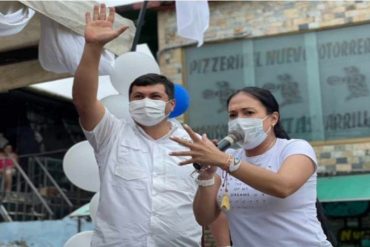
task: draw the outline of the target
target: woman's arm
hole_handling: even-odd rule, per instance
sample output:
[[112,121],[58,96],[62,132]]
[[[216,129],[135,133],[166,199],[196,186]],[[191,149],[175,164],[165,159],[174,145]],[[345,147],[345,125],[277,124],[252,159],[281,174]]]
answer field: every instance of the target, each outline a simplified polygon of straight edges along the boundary
[[[292,154],[285,159],[281,167],[277,172],[268,170],[242,160],[240,167],[235,171],[230,174],[245,183],[258,190],[267,194],[281,198],[284,198],[292,194],[302,186],[315,171],[315,165],[312,159],[303,154]],[[173,140],[190,149],[191,150],[185,151],[172,152],[170,155],[177,156],[191,156],[191,159],[181,162],[180,165],[184,165],[192,163],[199,163],[204,165],[215,166],[219,167],[224,170],[228,171],[232,157],[228,154],[221,152],[204,134],[201,138],[196,135],[189,126],[184,125],[184,129],[188,132],[193,141],[192,143],[179,139],[181,138],[172,137]],[[291,143],[290,149],[297,149],[302,148],[299,144],[295,144]],[[303,146],[304,148],[308,146]]]
[[315,166],[313,162],[309,157],[299,154],[288,156],[277,173],[254,165],[244,161],[241,162],[240,168],[231,174],[233,176],[256,189],[267,194],[281,198],[287,197],[297,191],[308,179],[315,171]]

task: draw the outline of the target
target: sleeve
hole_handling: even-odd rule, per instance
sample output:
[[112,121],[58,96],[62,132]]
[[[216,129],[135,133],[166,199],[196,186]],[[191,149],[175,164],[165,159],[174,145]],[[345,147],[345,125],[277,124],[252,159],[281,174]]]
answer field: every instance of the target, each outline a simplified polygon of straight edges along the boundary
[[289,157],[289,156],[299,154],[304,155],[310,158],[315,166],[315,170],[317,170],[318,164],[317,165],[317,160],[315,152],[313,148],[307,141],[298,139],[294,139],[286,145],[283,149],[281,154],[282,160],[283,161]]
[[97,124],[93,130],[89,131],[84,129],[80,123],[80,125],[84,133],[86,138],[93,148],[94,148],[95,152],[100,152],[98,151],[102,149],[109,144],[109,142],[113,140],[113,138],[119,130],[120,126],[123,122],[124,121],[119,120],[106,109],[104,115],[98,124]]

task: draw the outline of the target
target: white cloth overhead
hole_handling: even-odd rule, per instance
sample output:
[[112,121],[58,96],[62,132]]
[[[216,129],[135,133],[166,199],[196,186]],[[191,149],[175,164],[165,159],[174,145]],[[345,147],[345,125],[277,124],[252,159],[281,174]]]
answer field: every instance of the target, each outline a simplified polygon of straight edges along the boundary
[[[39,44],[39,60],[41,65],[45,70],[57,73],[67,73],[74,74],[80,61],[85,43],[84,37],[73,32],[47,17],[41,16],[40,20],[41,28],[41,32]],[[108,75],[113,68],[115,59],[114,54],[105,49],[102,55],[99,66],[99,75]]]
[[176,0],[176,10],[177,28],[177,32],[179,36],[198,41],[198,48],[203,44],[203,40],[204,32],[208,29],[209,25],[209,12],[208,1],[206,0],[191,1],[187,0]]
[[0,11],[0,36],[7,36],[15,34],[21,31],[28,23],[35,13],[35,11],[26,7],[27,6],[21,5],[17,2],[6,2],[10,4],[6,5],[2,5],[2,9]]
[[[62,0],[44,1],[38,1],[20,0],[21,3],[33,9],[38,13],[51,19],[79,35],[84,36],[85,20],[85,13],[93,11],[93,6],[97,3],[94,1],[66,1]],[[130,51],[134,37],[136,28],[134,24],[131,20],[121,17],[117,12],[115,15],[115,20],[113,24],[113,28],[116,29],[124,25],[130,27],[125,32],[105,45],[104,47],[118,56],[126,52]]]

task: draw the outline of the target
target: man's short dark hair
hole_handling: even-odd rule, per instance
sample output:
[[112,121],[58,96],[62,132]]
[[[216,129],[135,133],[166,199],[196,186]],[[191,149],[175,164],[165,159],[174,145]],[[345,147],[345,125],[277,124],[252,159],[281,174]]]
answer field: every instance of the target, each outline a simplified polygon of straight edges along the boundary
[[160,84],[164,85],[166,94],[168,95],[169,99],[173,99],[174,97],[174,83],[171,81],[166,77],[165,76],[153,73],[149,73],[141,76],[135,79],[131,84],[129,88],[129,95],[131,95],[133,86],[144,86]]

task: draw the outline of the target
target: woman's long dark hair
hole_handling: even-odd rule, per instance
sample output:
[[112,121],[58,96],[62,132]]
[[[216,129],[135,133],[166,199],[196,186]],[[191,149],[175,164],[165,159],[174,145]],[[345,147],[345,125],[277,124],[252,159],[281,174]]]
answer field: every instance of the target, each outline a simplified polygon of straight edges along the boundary
[[324,211],[323,207],[321,203],[318,199],[316,201],[317,217],[321,224],[323,230],[327,238],[327,239],[332,245],[334,247],[338,246],[338,242],[335,236],[331,230],[326,216],[324,213]]
[[[229,97],[227,101],[227,105],[229,105],[230,100],[236,95],[240,93],[244,93],[248,94],[252,96],[262,103],[262,104],[266,109],[267,114],[271,114],[274,112],[276,112],[280,114],[279,109],[279,105],[276,100],[275,98],[270,91],[262,88],[256,87],[245,87],[236,91],[232,94]],[[290,138],[282,126],[280,120],[280,116],[277,123],[274,127],[274,132],[276,137],[284,139],[290,139]]]
[[[261,102],[261,103],[266,109],[267,114],[272,114],[274,111],[280,114],[279,109],[279,105],[276,99],[269,90],[257,87],[245,87],[238,90],[233,93],[229,97],[227,101],[227,107],[231,99],[236,95],[240,93],[245,93],[250,95],[256,99]],[[323,230],[328,240],[333,246],[337,246],[337,241],[335,237],[330,230],[326,216],[325,216],[323,208],[321,204],[318,199],[316,201],[317,217],[321,224]],[[280,120],[280,115],[278,121],[274,128],[274,132],[276,137],[289,140],[290,138],[282,126]]]

